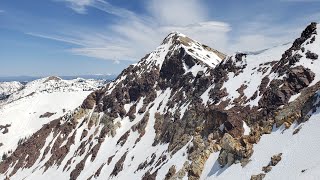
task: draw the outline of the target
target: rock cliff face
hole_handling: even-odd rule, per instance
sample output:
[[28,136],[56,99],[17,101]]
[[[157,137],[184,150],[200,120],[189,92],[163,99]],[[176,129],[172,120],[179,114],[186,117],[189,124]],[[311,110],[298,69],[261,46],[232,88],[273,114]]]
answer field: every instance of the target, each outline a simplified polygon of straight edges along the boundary
[[[62,179],[197,179],[211,177],[205,170],[207,166],[215,166],[219,170],[240,164],[244,168],[250,163],[254,148],[264,134],[269,134],[277,127],[290,128],[293,123],[297,124],[308,121],[311,116],[310,111],[316,111],[319,103],[315,95],[320,88],[320,62],[317,55],[320,51],[320,41],[317,32],[318,25],[312,22],[293,43],[270,49],[255,55],[239,53],[233,56],[227,56],[178,33],[169,34],[158,48],[144,57],[136,64],[130,66],[121,73],[117,79],[89,95],[80,107],[58,119],[52,121],[44,126],[29,138],[19,144],[15,151],[0,164],[0,173],[13,179],[30,179],[43,178],[51,176]],[[271,164],[263,168],[266,173],[280,161],[283,154],[279,160],[278,156],[272,157]],[[254,179],[268,177],[268,174],[248,175]],[[213,164],[205,163],[214,154],[218,155]]]

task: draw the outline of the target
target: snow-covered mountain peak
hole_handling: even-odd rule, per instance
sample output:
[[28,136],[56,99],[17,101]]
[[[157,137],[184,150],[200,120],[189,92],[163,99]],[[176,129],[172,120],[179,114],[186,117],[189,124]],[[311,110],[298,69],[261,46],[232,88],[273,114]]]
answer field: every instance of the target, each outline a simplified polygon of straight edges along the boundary
[[178,32],[173,32],[168,35],[163,41],[160,46],[150,53],[145,56],[137,65],[142,69],[141,72],[148,71],[157,68],[160,70],[166,71],[163,66],[170,64],[176,66],[176,68],[182,67],[181,71],[185,73],[191,72],[195,76],[199,70],[205,71],[206,68],[213,68],[226,58],[226,55],[218,51],[200,43]]
[[51,76],[44,79],[46,79],[44,82],[44,83],[50,81],[59,81],[63,80],[59,77],[55,76]]
[[161,44],[162,45],[170,43],[174,43],[175,42],[174,40],[178,38],[180,36],[185,37],[187,36],[179,32],[175,31],[170,33],[169,33],[163,40]]

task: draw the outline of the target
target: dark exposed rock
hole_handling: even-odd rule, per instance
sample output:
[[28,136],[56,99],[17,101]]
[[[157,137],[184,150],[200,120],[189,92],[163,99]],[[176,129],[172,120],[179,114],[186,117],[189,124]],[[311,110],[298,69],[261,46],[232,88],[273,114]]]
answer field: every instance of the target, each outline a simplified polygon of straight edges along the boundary
[[148,162],[146,159],[145,161],[139,164],[138,167],[135,172],[137,172],[138,171],[146,168],[148,164]]
[[77,164],[75,168],[70,174],[70,180],[76,180],[80,174],[83,169],[84,169],[85,165],[85,161],[87,160],[88,156],[87,154],[86,157]]
[[[310,69],[304,68],[303,66],[299,66],[291,69],[287,72],[287,77],[285,81],[275,80],[271,81],[269,88],[266,91],[262,97],[259,102],[259,106],[262,107],[268,107],[271,109],[275,109],[280,106],[286,104],[289,100],[291,96],[295,94],[300,92],[303,88],[307,87],[314,79],[315,75]],[[282,85],[281,89],[279,86]]]
[[[6,124],[6,125],[0,125],[0,131],[2,131],[2,134],[5,134],[9,132],[9,127],[11,127],[11,124]],[[3,131],[2,131],[3,130]]]
[[142,137],[145,133],[145,129],[147,125],[149,118],[149,113],[146,113],[144,117],[143,117],[141,121],[140,121],[136,124],[131,127],[132,130],[134,131],[138,131],[140,133],[140,137]]
[[96,92],[94,92],[89,95],[88,96],[84,101],[82,105],[82,108],[88,109],[92,109],[96,103]]
[[295,92],[300,92],[301,89],[308,86],[313,80],[315,76],[314,72],[313,72],[309,69],[302,66],[297,66],[299,67],[292,68],[290,73],[288,75],[288,82],[291,86]]
[[142,178],[142,180],[156,180],[157,172],[156,170],[154,173],[151,174],[148,170],[147,174],[146,172]]
[[173,166],[171,166],[167,173],[165,177],[165,180],[169,180],[176,172],[176,168],[173,164]]
[[282,153],[278,153],[280,154],[274,155],[271,159],[271,160],[269,164],[271,166],[276,166],[281,160]]
[[80,138],[80,141],[88,135],[88,130],[84,129]]
[[51,76],[47,78],[47,79],[43,82],[46,83],[50,81],[61,81],[61,78],[55,76]]
[[252,175],[250,179],[251,180],[263,180],[265,176],[265,174],[261,173],[257,175]]
[[137,117],[135,116],[136,110],[136,104],[132,106],[131,106],[128,113],[127,112],[127,116],[128,116],[130,120],[133,120]]
[[108,158],[107,165],[109,165],[114,157],[116,155],[112,155],[114,156],[111,156]]
[[261,83],[259,87],[259,91],[260,91],[259,95],[265,94],[263,93],[267,90],[266,89],[267,86],[270,81],[269,77],[267,76],[265,76],[261,81]]
[[301,126],[299,127],[298,128],[294,130],[293,135],[297,134],[297,132],[298,134],[301,129]]
[[123,134],[117,142],[117,145],[123,146],[127,140],[130,134],[130,130],[127,131],[127,132]]
[[123,162],[125,161],[127,154],[127,152],[125,152],[115,165],[113,171],[111,172],[110,177],[115,176],[117,176],[119,172],[121,172],[123,168]]
[[105,165],[105,163],[103,163],[95,173],[94,176],[95,178],[99,177],[100,174],[102,169]]
[[265,166],[262,168],[262,172],[263,171],[266,173],[270,172],[272,170],[272,166],[271,166],[267,165],[269,166]]
[[46,114],[45,112],[42,116],[41,114],[39,118],[48,118],[54,115],[55,114],[57,113],[46,112]]
[[309,51],[308,51],[304,54],[306,54],[306,58],[313,60],[314,60],[318,59],[318,55]]

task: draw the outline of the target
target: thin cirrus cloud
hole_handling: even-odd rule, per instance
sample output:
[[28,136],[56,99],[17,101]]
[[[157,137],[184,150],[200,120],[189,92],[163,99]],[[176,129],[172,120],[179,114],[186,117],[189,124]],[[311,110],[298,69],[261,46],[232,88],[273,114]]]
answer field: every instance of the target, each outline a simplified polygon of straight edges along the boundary
[[91,0],[56,0],[59,1],[64,1],[68,3],[69,7],[73,9],[75,11],[81,14],[85,14],[86,12],[86,6],[90,5],[90,3],[91,5],[93,1]]
[[[67,43],[74,45],[74,47],[67,50],[73,54],[87,56],[107,60],[111,60],[117,63],[122,60],[137,61],[147,53],[155,48],[166,35],[174,30],[188,35],[197,40],[219,49],[224,49],[227,43],[227,34],[230,30],[229,24],[223,22],[209,21],[204,6],[196,0],[191,0],[186,3],[182,0],[177,0],[173,1],[165,0],[161,2],[153,0],[146,4],[147,12],[149,12],[147,16],[142,16],[126,9],[114,6],[103,0],[63,0],[72,9],[77,13],[86,14],[88,8],[94,8],[115,16],[120,20],[116,23],[107,25],[107,28],[90,32],[81,32],[81,29],[76,33],[68,32],[64,32],[63,35],[36,33],[26,33],[29,35]],[[191,12],[184,15],[172,15],[173,12]],[[197,11],[194,10],[196,7]]]
[[241,30],[234,34],[230,35],[233,29],[229,23],[213,20],[209,16],[208,10],[202,1],[194,0],[184,1],[186,0],[151,0],[144,4],[145,5],[146,15],[141,15],[123,8],[115,6],[104,0],[54,0],[63,2],[69,7],[76,12],[82,14],[90,13],[86,10],[93,8],[112,15],[118,20],[113,23],[90,31],[82,31],[78,29],[75,34],[72,29],[54,34],[34,33],[27,33],[30,35],[71,44],[73,46],[68,51],[73,54],[91,57],[107,60],[111,60],[117,63],[123,60],[136,61],[155,48],[167,34],[173,31],[178,31],[194,39],[210,46],[216,49],[229,54],[239,50],[258,50],[273,46],[277,44],[285,43],[297,36],[301,29],[297,28],[297,24],[293,25],[269,26],[273,23],[267,23],[269,16],[262,16],[251,22],[242,22],[240,29],[245,29],[245,31]]

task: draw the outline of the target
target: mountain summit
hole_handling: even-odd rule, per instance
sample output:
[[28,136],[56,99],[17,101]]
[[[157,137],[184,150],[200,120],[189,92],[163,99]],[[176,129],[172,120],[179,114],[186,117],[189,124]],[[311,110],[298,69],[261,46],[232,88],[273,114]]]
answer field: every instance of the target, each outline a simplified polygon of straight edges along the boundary
[[318,141],[320,134],[317,128],[320,124],[316,119],[319,118],[320,62],[318,58],[320,51],[319,25],[311,23],[293,43],[271,48],[258,54],[238,53],[232,56],[227,56],[220,52],[199,43],[179,33],[170,33],[158,48],[145,56],[137,63],[126,68],[115,80],[104,87],[91,93],[78,108],[46,124],[31,136],[20,142],[15,150],[2,160],[0,167],[0,177],[14,179],[41,179],[53,177],[57,179],[188,179],[261,179],[265,177],[271,179],[306,178],[320,175],[320,158],[315,155],[320,147]]

